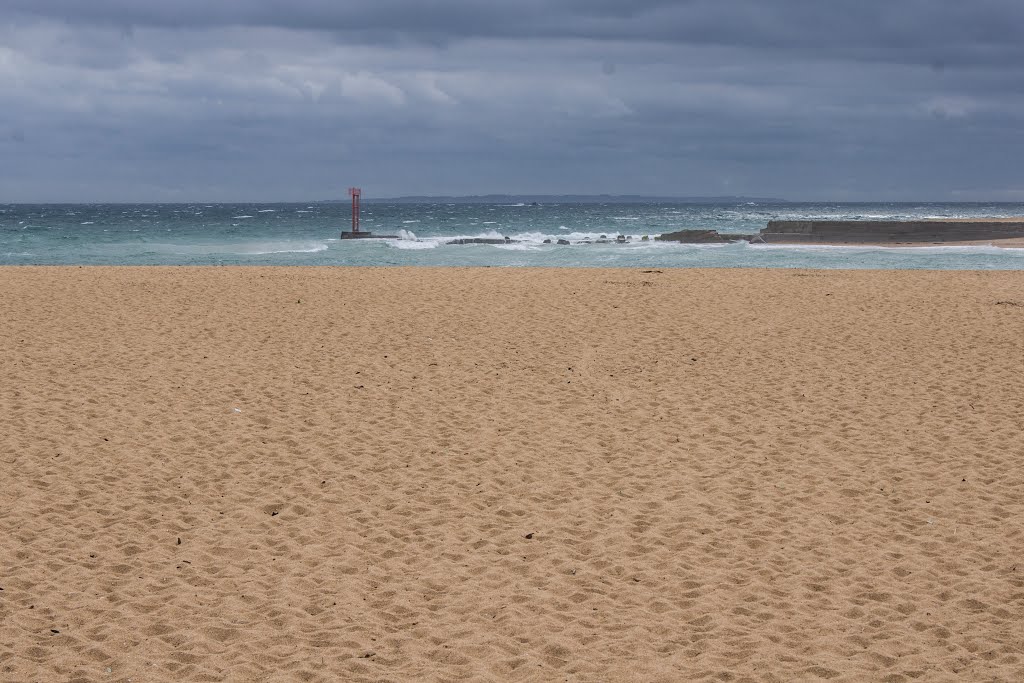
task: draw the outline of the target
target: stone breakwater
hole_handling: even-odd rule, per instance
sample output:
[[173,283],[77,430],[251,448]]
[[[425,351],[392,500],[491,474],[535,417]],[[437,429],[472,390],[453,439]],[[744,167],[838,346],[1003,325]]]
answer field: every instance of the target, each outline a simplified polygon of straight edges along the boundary
[[756,238],[756,235],[743,235],[731,233],[724,235],[715,230],[683,230],[664,234],[656,236],[655,239],[659,241],[671,241],[685,243],[720,243],[734,241],[745,240],[749,241]]

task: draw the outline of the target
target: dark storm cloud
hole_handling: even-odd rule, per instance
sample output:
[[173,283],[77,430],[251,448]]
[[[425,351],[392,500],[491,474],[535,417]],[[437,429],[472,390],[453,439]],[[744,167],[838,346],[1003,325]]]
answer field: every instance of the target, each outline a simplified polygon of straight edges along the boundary
[[927,0],[824,2],[820,0],[521,0],[514,2],[391,0],[202,0],[6,0],[0,7],[0,156],[0,201],[37,198],[154,199],[310,198],[332,196],[354,175],[380,194],[517,191],[780,195],[796,198],[1024,198],[1024,177],[1009,161],[1024,152],[1024,40],[1024,2]]
[[863,0],[840,2],[813,0],[549,0],[435,0],[426,3],[421,0],[297,0],[287,3],[276,0],[179,0],[175,2],[155,0],[7,0],[8,10],[51,19],[128,27],[137,26],[191,28],[254,26],[329,32],[351,39],[371,42],[396,38],[433,43],[479,38],[563,38],[667,42],[804,50],[868,59],[925,61],[941,69],[948,65],[942,55],[977,62],[997,62],[1008,54],[1020,54],[1020,33],[1024,25],[1024,4],[1016,0]]

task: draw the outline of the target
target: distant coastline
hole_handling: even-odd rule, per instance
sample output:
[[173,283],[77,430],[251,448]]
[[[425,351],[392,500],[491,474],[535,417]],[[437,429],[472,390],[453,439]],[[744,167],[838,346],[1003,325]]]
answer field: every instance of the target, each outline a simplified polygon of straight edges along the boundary
[[[623,195],[575,195],[487,194],[485,195],[429,196],[424,195],[377,198],[363,197],[363,203],[380,203],[403,204],[431,203],[488,204],[552,204],[563,203],[586,204],[617,203],[637,203],[737,204],[742,203],[775,204],[790,203],[788,199],[736,196],[697,196],[689,197],[667,196]],[[348,199],[321,200],[325,203],[348,203]]]

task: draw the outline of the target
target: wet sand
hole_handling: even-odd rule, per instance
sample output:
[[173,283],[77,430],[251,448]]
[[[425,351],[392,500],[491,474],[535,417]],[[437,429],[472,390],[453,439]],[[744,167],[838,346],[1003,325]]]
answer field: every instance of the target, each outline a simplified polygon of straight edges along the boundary
[[1024,681],[1024,272],[410,268],[7,268],[0,277],[0,681],[377,681],[390,680],[601,681],[759,680]]

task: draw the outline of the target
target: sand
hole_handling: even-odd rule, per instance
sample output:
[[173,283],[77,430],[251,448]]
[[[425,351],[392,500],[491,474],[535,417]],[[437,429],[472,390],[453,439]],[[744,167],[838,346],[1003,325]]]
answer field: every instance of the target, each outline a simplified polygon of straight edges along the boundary
[[1024,272],[478,269],[152,268],[7,268],[0,269],[0,667],[2,681],[796,681],[1021,681],[1024,672]]

